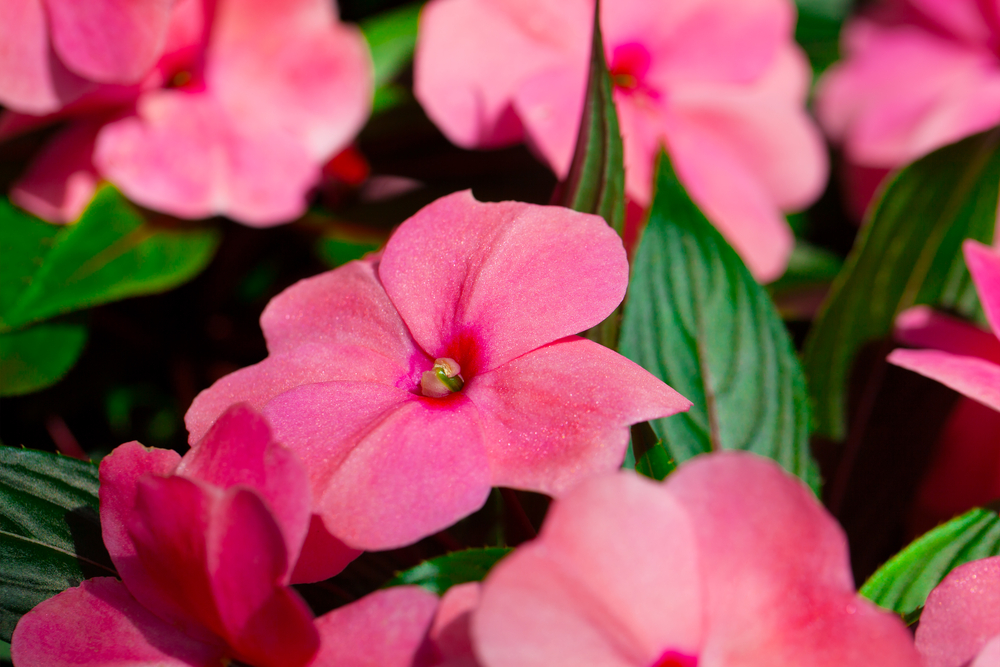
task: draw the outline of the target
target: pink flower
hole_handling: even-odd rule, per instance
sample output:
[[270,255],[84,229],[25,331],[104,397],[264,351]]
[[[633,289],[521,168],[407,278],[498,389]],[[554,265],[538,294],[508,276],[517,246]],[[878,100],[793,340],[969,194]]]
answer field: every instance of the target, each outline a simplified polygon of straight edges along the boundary
[[367,117],[372,93],[372,64],[361,33],[338,22],[330,0],[217,0],[176,0],[162,56],[149,76],[133,87],[101,86],[51,117],[37,119],[8,113],[1,133],[10,134],[34,124],[62,118],[71,122],[47,145],[11,193],[15,202],[50,221],[74,220],[89,200],[98,179],[106,178],[139,204],[181,217],[194,218],[222,214],[254,226],[268,226],[293,219],[305,211],[307,191],[318,182],[323,164],[350,141]]
[[908,632],[899,619],[855,595],[844,534],[802,483],[783,472],[775,463],[747,453],[729,452],[694,458],[661,484],[624,472],[585,482],[553,504],[537,541],[522,547],[499,563],[484,582],[481,603],[473,614],[472,633],[479,659],[485,667],[586,664],[595,666],[678,667],[741,666],[918,667],[920,662]]
[[989,667],[1000,664],[1000,577],[1000,556],[967,563],[956,568],[929,594],[916,633],[915,642],[926,667]]
[[[826,179],[826,154],[822,139],[803,108],[810,80],[808,64],[792,40],[795,7],[786,0],[696,0],[680,3],[663,0],[622,0],[602,3],[602,30],[624,141],[627,195],[644,207],[650,202],[654,159],[664,141],[682,181],[701,208],[739,252],[758,279],[771,280],[782,274],[794,240],[781,211],[803,208],[821,193]],[[415,57],[414,92],[431,118],[452,142],[464,147],[494,147],[526,139],[561,179],[567,175],[577,134],[587,76],[593,0],[431,0],[423,11]]]
[[244,406],[233,406],[213,426],[199,446],[182,458],[171,450],[146,449],[136,442],[123,444],[102,461],[100,472],[101,521],[104,541],[122,581],[111,578],[93,578],[46,601],[21,618],[12,638],[12,652],[19,665],[217,665],[224,657],[260,666],[307,665],[320,645],[310,609],[288,585],[310,524],[310,501],[306,471],[293,453],[273,441],[264,419]]
[[601,218],[564,209],[512,202],[480,203],[465,191],[431,203],[399,227],[379,259],[359,261],[300,282],[273,299],[260,318],[270,353],[266,360],[225,377],[197,397],[184,418],[195,443],[225,406],[241,400],[264,411],[279,440],[297,452],[309,469],[315,505],[331,534],[358,549],[385,549],[407,544],[445,527],[482,506],[492,485],[506,486],[559,495],[584,477],[621,466],[631,424],[688,409],[689,402],[643,369],[602,346],[572,335],[601,322],[623,300],[629,271],[621,241]]
[[165,42],[170,12],[175,0],[5,0],[0,7],[0,104],[20,112],[31,114],[49,114],[96,88],[98,84],[135,84],[145,77],[160,55]]
[[993,331],[993,335],[971,325],[937,314],[925,307],[914,308],[902,314],[897,321],[897,336],[904,342],[936,348],[932,350],[894,350],[888,357],[888,361],[936,380],[961,393],[995,410],[1000,410],[1000,340],[996,337],[1000,330],[1000,257],[995,250],[968,239],[963,245],[967,265],[975,283],[987,319]]

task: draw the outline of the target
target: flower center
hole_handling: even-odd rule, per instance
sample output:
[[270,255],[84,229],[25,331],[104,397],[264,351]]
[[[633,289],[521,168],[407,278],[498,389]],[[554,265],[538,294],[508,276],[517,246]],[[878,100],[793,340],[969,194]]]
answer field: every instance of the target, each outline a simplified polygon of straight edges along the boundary
[[450,358],[441,358],[435,360],[432,370],[423,372],[420,383],[422,394],[429,397],[441,398],[461,390],[464,385],[464,380],[461,376],[461,367],[456,361]]
[[650,67],[651,56],[649,52],[643,45],[635,43],[628,43],[615,47],[609,71],[613,83],[618,89],[628,92],[634,92],[641,88],[645,89],[645,77]]
[[668,650],[663,653],[651,667],[697,667],[698,663],[698,657],[681,653],[675,650]]

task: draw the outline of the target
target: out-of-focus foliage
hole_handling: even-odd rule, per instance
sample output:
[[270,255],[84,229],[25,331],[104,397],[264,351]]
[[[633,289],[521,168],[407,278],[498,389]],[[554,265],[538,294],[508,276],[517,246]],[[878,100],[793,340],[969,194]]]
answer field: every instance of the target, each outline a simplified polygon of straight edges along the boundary
[[840,57],[839,48],[839,38],[841,26],[851,9],[852,0],[796,0],[798,15],[795,34],[796,40],[806,52],[816,77]]
[[116,575],[104,546],[100,530],[97,466],[91,463],[44,452],[0,446],[0,638],[8,642],[19,618],[38,603],[90,577]]
[[837,441],[844,438],[846,389],[851,367],[861,346],[870,341],[890,334],[897,314],[917,304],[935,305],[972,315],[978,301],[961,252],[961,242],[968,237],[990,244],[994,231],[1000,182],[1000,130],[995,130],[962,140],[928,155],[899,172],[885,189],[883,195],[869,212],[869,219],[813,326],[804,350],[804,363],[815,405],[816,431]]
[[411,62],[416,41],[419,14],[424,2],[417,2],[393,9],[376,15],[361,22],[360,26],[370,48],[374,65],[374,76],[375,90],[373,106],[373,113],[386,110],[398,105],[411,97],[410,92],[403,86],[394,81]]
[[418,585],[441,596],[452,586],[482,580],[497,562],[513,550],[506,547],[488,547],[454,552],[424,562],[411,569],[400,573],[387,583],[385,587],[404,585]]
[[818,471],[809,453],[809,404],[804,378],[787,332],[765,290],[756,283],[738,256],[687,196],[665,153],[660,157],[654,198],[647,227],[637,250],[622,326],[621,352],[646,368],[694,403],[691,410],[653,424],[668,453],[680,463],[700,453],[730,449],[744,449],[771,458],[818,490]]

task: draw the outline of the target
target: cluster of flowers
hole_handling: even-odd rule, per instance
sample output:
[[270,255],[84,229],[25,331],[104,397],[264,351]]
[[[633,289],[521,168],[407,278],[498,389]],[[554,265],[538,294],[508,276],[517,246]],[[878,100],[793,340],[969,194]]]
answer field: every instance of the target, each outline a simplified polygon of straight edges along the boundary
[[[770,461],[739,453],[705,455],[686,463],[662,485],[620,471],[631,425],[686,410],[689,401],[632,362],[575,334],[601,322],[624,299],[630,269],[622,242],[600,217],[520,203],[483,204],[461,192],[436,201],[402,224],[380,254],[296,284],[271,302],[261,318],[270,356],[226,377],[198,396],[185,417],[192,447],[186,455],[124,444],[101,462],[101,522],[105,543],[121,579],[93,579],[49,599],[21,618],[11,648],[17,665],[341,665],[543,665],[568,663],[670,667],[721,665],[988,665],[1000,658],[1000,558],[957,568],[929,598],[915,641],[900,620],[855,595],[843,532],[804,486]],[[0,138],[56,120],[65,122],[11,194],[20,205],[54,221],[74,220],[103,177],[144,206],[187,218],[223,214],[251,225],[275,224],[299,216],[324,163],[353,138],[370,111],[371,61],[359,32],[339,23],[328,0],[93,0],[11,0],[0,5]],[[624,137],[628,195],[636,208],[649,205],[653,155],[665,142],[688,191],[762,281],[782,274],[794,241],[782,214],[813,202],[827,182],[823,138],[804,110],[810,70],[791,38],[795,8],[785,0],[618,1],[604,3],[601,19]],[[825,76],[817,93],[820,120],[855,164],[884,170],[1000,120],[1000,2],[897,0],[858,20],[847,32],[848,60]],[[591,0],[435,0],[425,9],[415,64],[415,93],[433,120],[459,146],[488,147],[524,140],[562,177],[568,171],[586,80]],[[538,491],[556,498],[539,538],[503,560],[484,582],[453,587],[442,599],[412,586],[384,590],[316,619],[290,585],[332,577],[364,550],[397,548],[439,531],[482,506],[492,485]],[[940,351],[896,351],[891,361],[934,377],[1000,411],[1000,348],[994,336],[920,309],[900,320],[902,338]],[[965,253],[993,331],[1000,334],[1000,255],[970,242]]]

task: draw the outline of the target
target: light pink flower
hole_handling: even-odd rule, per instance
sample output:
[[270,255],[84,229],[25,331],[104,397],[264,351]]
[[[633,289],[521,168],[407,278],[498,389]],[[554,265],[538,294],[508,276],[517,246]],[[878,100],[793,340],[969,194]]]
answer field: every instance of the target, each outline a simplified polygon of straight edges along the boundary
[[1000,663],[1000,556],[967,563],[956,568],[929,594],[917,628],[915,642],[924,660],[925,667],[994,667]]
[[772,462],[747,453],[730,452],[693,458],[661,484],[624,472],[587,481],[553,504],[537,540],[520,548],[497,565],[484,582],[481,603],[473,614],[472,636],[480,662],[486,667],[582,664],[615,667],[815,666],[820,667],[919,666],[919,659],[908,632],[898,618],[874,606],[855,594],[844,533],[805,487]]
[[[627,195],[644,207],[650,203],[654,158],[665,141],[680,178],[698,204],[742,256],[757,278],[770,281],[782,273],[794,240],[781,211],[803,208],[821,193],[826,177],[826,154],[820,135],[803,109],[809,83],[809,66],[793,41],[794,5],[786,0],[619,0],[602,4],[602,28],[624,143]],[[567,175],[577,134],[587,76],[593,0],[432,0],[423,10],[415,57],[414,92],[431,118],[452,142],[464,147],[494,147],[525,139],[561,179]]]
[[0,8],[0,105],[31,115],[51,113],[95,88],[97,84],[135,84],[145,77],[160,55],[165,42],[170,12],[175,0],[3,0]]
[[817,95],[817,112],[822,125],[834,141],[842,143],[848,159],[860,165],[890,168],[905,164],[933,150],[1000,123],[1000,3],[996,0],[885,0],[870,11],[848,22],[842,34],[843,61],[831,67],[821,80]]
[[260,667],[308,664],[320,645],[310,609],[288,585],[310,522],[310,501],[306,471],[293,453],[273,441],[264,419],[244,406],[234,406],[219,419],[199,446],[182,458],[171,450],[147,449],[134,441],[118,447],[102,461],[100,469],[101,522],[104,542],[122,580],[97,577],[45,601],[20,619],[12,639],[13,658],[22,666],[142,664],[159,665],[216,665],[224,658],[244,661]]
[[993,331],[992,335],[974,326],[937,314],[925,307],[918,307],[903,313],[897,320],[897,337],[904,342],[936,348],[931,350],[894,350],[888,357],[888,361],[936,380],[959,392],[996,410],[1000,410],[1000,340],[996,337],[1000,330],[1000,253],[969,239],[962,244],[966,262],[975,283],[988,322]]
[[297,452],[309,470],[316,507],[330,533],[360,549],[385,549],[407,544],[447,526],[483,505],[491,486],[506,486],[559,495],[584,477],[621,466],[631,424],[684,411],[691,403],[640,367],[604,347],[573,335],[602,321],[624,297],[629,269],[620,239],[601,218],[564,209],[512,202],[480,203],[463,191],[429,204],[397,229],[379,259],[360,261],[297,283],[270,302],[260,320],[270,350],[268,359],[223,378],[196,398],[185,418],[194,443],[227,405],[242,400],[265,412],[279,440]]
[[372,97],[372,64],[360,31],[339,23],[330,0],[176,0],[163,53],[152,72],[137,86],[100,86],[51,117],[36,119],[8,113],[0,135],[52,120],[68,119],[70,124],[50,141],[11,193],[14,202],[51,221],[70,221],[80,214],[101,177],[112,182],[137,203],[181,217],[194,218],[222,214],[252,226],[268,226],[293,219],[305,211],[307,191],[319,180],[323,164],[352,139],[367,117]]

